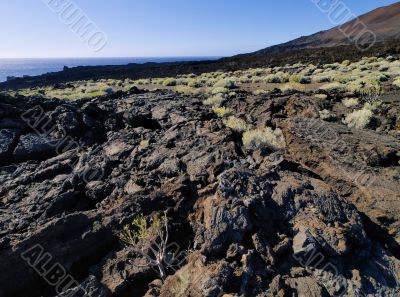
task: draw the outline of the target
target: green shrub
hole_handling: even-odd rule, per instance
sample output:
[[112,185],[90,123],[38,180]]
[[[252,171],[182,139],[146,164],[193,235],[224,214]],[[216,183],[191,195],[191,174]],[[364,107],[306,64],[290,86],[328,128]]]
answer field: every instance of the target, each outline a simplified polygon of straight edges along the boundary
[[373,115],[372,111],[366,108],[364,108],[360,110],[357,110],[347,115],[344,121],[344,123],[348,125],[347,126],[351,128],[362,129],[366,127],[371,121]]
[[173,78],[168,78],[164,80],[162,84],[164,85],[162,86],[176,86],[177,82],[177,80]]
[[264,80],[269,83],[284,83],[289,81],[289,74],[283,72],[279,72],[275,74],[271,74],[264,77],[263,80]]
[[400,77],[397,78],[393,81],[393,85],[399,87],[400,89]]
[[342,102],[344,106],[348,108],[356,106],[360,103],[359,102],[357,98],[344,98]]
[[282,132],[278,127],[275,131],[268,127],[264,127],[266,128],[262,128],[246,131],[243,135],[243,144],[246,148],[251,150],[262,149],[269,149],[274,151],[285,148],[286,146],[285,140]]
[[229,108],[216,106],[213,106],[212,109],[215,114],[219,117],[221,118],[229,116],[233,114],[233,110]]
[[199,92],[199,90],[193,88],[188,86],[177,86],[175,89],[176,92],[184,94],[198,94]]
[[243,132],[247,130],[247,125],[245,121],[241,119],[234,116],[230,116],[230,117],[226,119],[223,121],[226,126],[234,130],[239,132]]
[[213,91],[211,92],[213,95],[220,94],[226,94],[230,92],[231,91],[227,88],[221,87],[217,87],[211,90]]
[[347,84],[346,87],[347,90],[352,92],[355,94],[367,94],[380,93],[381,90],[380,83],[379,79],[375,76],[368,76],[370,77],[366,77],[360,78],[354,81]]
[[318,99],[323,100],[327,99],[329,97],[325,94],[315,94],[314,97]]
[[335,82],[331,83],[325,84],[319,87],[319,90],[328,91],[328,92],[333,91],[340,91],[344,89],[344,86],[341,84],[337,82]]
[[321,111],[319,111],[320,118],[323,120],[329,120],[334,118],[334,116],[329,110],[325,109]]
[[188,84],[186,84],[190,87],[195,88],[199,88],[203,85],[202,84],[198,79],[190,79],[189,81],[188,79]]
[[256,96],[264,95],[268,94],[268,91],[259,89],[260,90],[256,90],[251,93]]
[[308,77],[301,75],[292,75],[289,77],[289,81],[292,83],[309,84],[311,81],[312,80]]
[[217,88],[222,88],[231,89],[236,88],[236,82],[234,80],[230,79],[222,79],[215,83],[214,87]]
[[214,106],[219,106],[223,103],[225,99],[221,96],[213,96],[203,101],[204,106],[205,105]]
[[294,91],[304,92],[305,90],[305,86],[300,83],[287,83],[283,85],[278,88],[283,92]]

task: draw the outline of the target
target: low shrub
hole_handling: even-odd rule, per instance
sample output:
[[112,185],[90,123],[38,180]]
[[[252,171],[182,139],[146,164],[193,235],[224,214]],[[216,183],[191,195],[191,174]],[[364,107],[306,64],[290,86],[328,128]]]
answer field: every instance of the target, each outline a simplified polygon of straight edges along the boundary
[[226,119],[223,121],[226,126],[234,130],[239,132],[243,132],[247,130],[247,125],[245,121],[241,119],[234,116],[230,116],[230,117]]
[[334,116],[329,110],[325,109],[321,111],[319,111],[319,115],[322,120],[330,120],[334,118]]
[[184,85],[182,86],[177,86],[175,89],[176,92],[184,94],[198,94],[199,92],[199,90],[193,88],[188,86],[184,86]]
[[234,80],[228,79],[222,79],[215,83],[214,87],[217,88],[221,88],[232,89],[236,88],[236,82]]
[[168,78],[164,80],[162,84],[164,85],[162,86],[176,86],[177,82],[177,80],[173,78]]
[[287,83],[283,85],[278,88],[283,92],[297,91],[301,92],[305,91],[305,86],[300,83]]
[[229,108],[216,106],[213,106],[212,109],[217,116],[221,118],[229,116],[233,114],[233,110]]
[[203,101],[204,106],[205,105],[214,106],[219,106],[223,103],[225,99],[221,96],[213,96]]
[[359,103],[359,102],[357,98],[344,98],[342,102],[345,107],[350,108],[358,105]]
[[291,77],[290,75],[289,82],[294,83],[307,84],[311,83],[311,79],[308,77],[301,75],[292,75]]
[[325,94],[315,94],[314,97],[318,99],[323,100],[327,99],[329,97]]
[[231,91],[227,88],[221,87],[217,87],[213,89],[212,88],[211,94],[215,95],[220,94],[226,94],[230,92]]
[[393,81],[393,85],[399,87],[400,89],[400,77],[397,78]]
[[246,131],[243,135],[243,139],[242,137],[244,147],[251,150],[262,149],[269,149],[275,151],[286,147],[285,139],[281,130],[278,127],[275,131],[268,127]]
[[348,125],[347,126],[351,128],[362,129],[368,126],[368,125],[371,121],[373,114],[373,113],[370,109],[364,108],[360,110],[357,110],[347,115],[344,121],[344,123]]
[[258,96],[264,95],[268,94],[268,91],[259,89],[260,90],[256,90],[252,92],[253,95]]
[[360,78],[354,81],[347,84],[346,87],[347,90],[354,93],[355,94],[361,94],[380,93],[381,90],[379,77],[371,76],[369,77]]
[[328,91],[328,92],[335,91],[340,91],[344,89],[344,87],[341,83],[335,82],[331,83],[325,84],[319,87],[319,90]]

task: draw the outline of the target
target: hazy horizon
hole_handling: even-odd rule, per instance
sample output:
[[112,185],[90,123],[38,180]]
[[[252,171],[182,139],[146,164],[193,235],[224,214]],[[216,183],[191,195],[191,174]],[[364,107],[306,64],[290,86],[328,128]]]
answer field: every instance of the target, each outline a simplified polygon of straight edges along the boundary
[[[33,2],[1,2],[0,7],[0,26],[3,30],[0,58],[5,59],[80,58],[144,58],[163,57],[167,58],[182,57],[222,57],[254,51],[333,27],[327,16],[316,7],[312,0],[293,1],[285,0],[270,3],[262,0],[254,0],[250,6],[247,1],[232,3],[228,0],[192,2],[185,0],[175,0],[167,2],[159,0],[134,2],[125,0],[96,3],[79,0],[73,1],[65,0],[64,3],[71,3],[78,8],[81,15],[89,19],[106,38],[106,44],[97,51],[92,51],[77,35],[60,16],[51,4],[59,2],[61,0],[42,0]],[[342,0],[355,15],[360,15],[376,8],[398,2],[387,0],[383,1],[371,0],[363,1],[362,5],[358,1]]]

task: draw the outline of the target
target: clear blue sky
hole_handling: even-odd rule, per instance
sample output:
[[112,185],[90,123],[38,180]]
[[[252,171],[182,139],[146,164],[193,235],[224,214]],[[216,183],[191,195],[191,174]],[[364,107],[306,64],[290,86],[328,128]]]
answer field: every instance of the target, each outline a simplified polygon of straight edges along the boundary
[[[51,0],[2,0],[0,4],[0,58],[31,57],[144,57],[167,56],[222,56],[253,51],[332,27],[326,15],[318,10],[311,0],[111,0],[75,0],[76,4],[85,12],[108,37],[108,43],[101,51],[94,53],[47,7],[45,2]],[[398,1],[378,0],[342,0],[357,15],[367,12],[377,7],[387,5]]]

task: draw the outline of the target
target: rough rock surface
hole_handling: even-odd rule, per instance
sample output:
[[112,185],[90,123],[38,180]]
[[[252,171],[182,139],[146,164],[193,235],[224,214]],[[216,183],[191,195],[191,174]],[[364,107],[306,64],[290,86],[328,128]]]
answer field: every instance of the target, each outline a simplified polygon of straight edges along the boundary
[[[399,137],[393,133],[370,130],[354,131],[339,123],[321,122],[303,113],[312,114],[313,106],[308,95],[275,94],[269,97],[247,98],[247,94],[239,94],[225,104],[241,113],[253,126],[273,125],[283,129],[288,149],[270,153],[261,151],[245,152],[242,147],[241,135],[227,127],[201,102],[204,98],[159,91],[113,98],[100,98],[87,101],[68,102],[35,98],[1,98],[0,147],[0,296],[36,297],[43,296],[159,296],[163,297],[186,296],[399,296],[400,262]],[[147,216],[165,211],[170,219],[170,241],[183,252],[189,247],[180,266],[169,270],[167,279],[162,283],[155,271],[144,265],[144,261],[118,239],[124,225],[140,214]],[[47,138],[64,145],[55,150],[42,145]],[[328,130],[332,134],[315,133],[316,129]],[[339,140],[331,143],[333,135]]]

